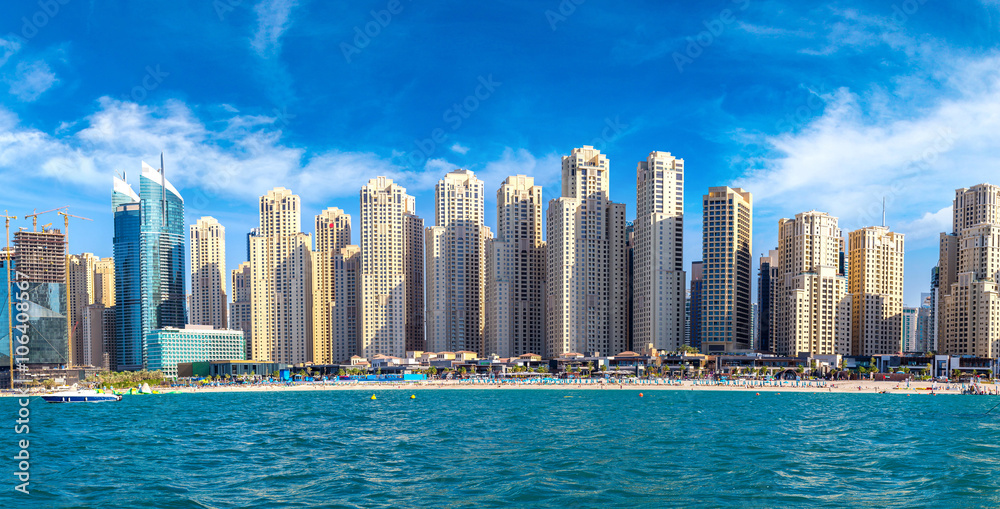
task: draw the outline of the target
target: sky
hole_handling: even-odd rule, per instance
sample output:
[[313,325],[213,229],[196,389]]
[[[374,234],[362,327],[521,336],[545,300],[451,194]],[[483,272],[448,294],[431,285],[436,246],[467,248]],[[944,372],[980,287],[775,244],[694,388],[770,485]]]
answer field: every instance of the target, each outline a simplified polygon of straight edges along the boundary
[[[906,235],[905,304],[917,306],[937,259],[937,235],[950,231],[954,189],[997,180],[1000,154],[1000,1],[899,0],[844,2],[729,0],[690,2],[577,0],[419,1],[234,0],[114,2],[43,0],[5,3],[0,28],[0,174],[6,187],[0,207],[18,216],[62,206],[93,221],[75,220],[70,227],[70,251],[111,256],[113,227],[110,199],[113,174],[123,171],[137,190],[142,160],[156,167],[162,151],[166,175],[185,198],[187,224],[211,215],[225,226],[228,270],[246,258],[245,233],[258,223],[257,199],[272,187],[287,187],[303,198],[302,231],[313,232],[313,217],[326,207],[340,207],[354,217],[356,244],[359,188],[374,176],[387,175],[408,189],[428,227],[434,223],[433,186],[447,171],[471,169],[487,184],[486,223],[495,229],[495,191],[508,174],[533,175],[549,200],[559,195],[560,157],[583,145],[593,145],[611,158],[611,198],[635,212],[635,167],[652,151],[666,151],[685,160],[685,262],[701,259],[701,196],[712,186],[742,187],[754,194],[754,255],[776,248],[777,220],[814,209],[839,217],[842,232],[881,223],[884,197],[888,227]],[[45,214],[38,222],[62,224],[60,216]],[[11,227],[30,227],[30,220],[17,219]]]

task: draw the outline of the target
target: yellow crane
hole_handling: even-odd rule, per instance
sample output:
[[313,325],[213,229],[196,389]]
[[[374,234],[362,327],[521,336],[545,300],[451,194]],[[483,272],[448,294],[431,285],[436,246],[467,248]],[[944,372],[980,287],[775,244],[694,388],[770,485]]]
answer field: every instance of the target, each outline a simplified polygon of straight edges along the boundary
[[6,240],[7,244],[5,254],[6,259],[7,281],[6,289],[7,297],[8,331],[9,353],[9,363],[10,389],[13,389],[14,374],[13,365],[13,348],[12,319],[11,276],[11,261],[10,238],[9,232],[10,228],[10,220],[18,217],[9,215],[6,209],[3,216],[5,220]]
[[65,268],[66,280],[66,302],[67,310],[66,314],[67,322],[68,351],[67,360],[67,369],[72,368],[73,358],[72,318],[72,313],[70,309],[70,270],[68,250],[68,238],[69,218],[71,217],[83,220],[92,221],[92,219],[87,218],[70,214],[61,210],[57,213],[63,216],[65,228],[64,230],[65,240],[67,247],[67,255],[65,260],[66,270]]
[[37,231],[37,216],[47,213],[57,211],[64,209],[68,209],[68,206],[65,206],[41,212],[37,212],[37,208],[32,214],[28,214],[24,216],[24,219],[31,217],[33,222],[33,231]]

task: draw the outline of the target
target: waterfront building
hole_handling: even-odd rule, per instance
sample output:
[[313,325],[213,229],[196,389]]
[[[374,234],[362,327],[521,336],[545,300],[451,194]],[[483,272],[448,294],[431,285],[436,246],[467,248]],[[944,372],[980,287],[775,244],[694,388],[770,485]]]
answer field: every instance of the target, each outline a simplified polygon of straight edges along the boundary
[[703,286],[701,302],[702,341],[701,351],[708,354],[746,350],[752,347],[751,325],[752,315],[751,297],[752,275],[752,223],[753,201],[751,193],[740,188],[712,187],[703,198]]
[[141,260],[140,277],[142,321],[141,328],[143,336],[152,329],[170,327],[183,327],[187,322],[186,308],[185,261],[185,237],[184,200],[171,183],[165,179],[162,168],[157,170],[142,162],[142,172],[140,176],[140,202],[142,213],[140,241]]
[[69,316],[66,277],[66,237],[60,230],[43,227],[41,231],[21,230],[14,233],[14,247],[13,261],[21,280],[27,281],[28,290],[17,292],[22,296],[27,294],[27,299],[20,298],[16,301],[29,304],[28,336],[32,339],[26,364],[41,367],[51,367],[70,366],[73,362],[73,346],[70,341],[67,316]]
[[423,350],[423,272],[422,268],[423,220],[415,215],[415,199],[407,194],[405,189],[386,177],[376,177],[362,187],[360,194],[361,226],[360,246],[361,316],[359,355],[369,357],[379,354],[401,356],[408,350]]
[[560,197],[549,201],[547,220],[547,327],[546,358],[554,358],[569,352],[621,352],[626,350],[628,297],[625,205],[609,200],[610,163],[607,157],[591,146],[573,149],[571,154],[562,158],[562,191]]
[[[542,186],[535,185],[533,177],[518,175],[507,177],[497,192],[497,237],[488,243],[485,309],[485,354],[496,354],[502,357],[516,357],[524,354],[543,352],[545,341],[546,246],[542,233],[543,209]],[[435,283],[429,277],[428,286]]]
[[636,171],[636,195],[637,217],[634,223],[634,272],[631,296],[633,303],[631,320],[633,331],[633,350],[641,350],[650,346],[659,350],[678,351],[684,343],[684,314],[686,274],[683,268],[683,192],[684,160],[673,156],[668,152],[653,151],[645,160],[638,163]]
[[249,261],[240,263],[239,268],[231,270],[231,288],[232,300],[230,307],[229,325],[232,329],[243,331],[245,343],[247,347],[244,358],[249,359],[253,358],[252,353],[252,305],[251,301],[252,275]]
[[[314,300],[315,309],[314,320],[315,350],[314,363],[326,364],[348,358],[355,353],[357,345],[357,315],[356,310],[357,276],[349,271],[345,273],[345,263],[354,267],[358,264],[348,255],[345,260],[345,250],[352,247],[348,252],[360,252],[357,246],[349,246],[351,238],[351,217],[340,208],[328,208],[315,217],[316,245],[315,258],[316,286]],[[353,313],[346,312],[348,307],[353,308]]]
[[492,237],[490,229],[484,225],[485,184],[469,170],[455,170],[445,175],[435,186],[435,225],[425,229],[426,271],[426,348],[436,351],[450,351],[469,350],[484,355],[486,267],[486,248]]
[[332,336],[330,357],[333,363],[347,363],[352,356],[357,355],[360,341],[360,289],[361,250],[359,246],[347,245],[332,255],[332,290],[334,297],[331,307]]
[[69,327],[69,335],[73,348],[73,365],[80,366],[90,366],[86,361],[90,357],[88,348],[84,336],[83,312],[85,307],[95,302],[95,265],[100,258],[91,253],[69,254],[67,260],[68,277],[70,298],[69,305],[71,320]]
[[115,338],[115,309],[106,307],[101,303],[94,303],[84,307],[80,324],[82,340],[82,353],[80,365],[87,366],[92,366],[111,371],[116,366],[117,360],[115,356],[116,343]]
[[938,327],[937,345],[940,354],[1000,358],[1000,335],[996,332],[1000,317],[1000,290],[997,285],[1000,277],[1000,186],[980,184],[969,188],[957,189],[953,207],[953,228],[950,234],[941,233],[938,281],[937,317]]
[[767,256],[762,256],[759,263],[758,282],[758,329],[755,350],[762,352],[774,352],[773,322],[774,318],[774,286],[778,281],[778,276],[780,267],[778,250],[770,250]]
[[701,303],[703,286],[703,261],[695,261],[691,263],[690,279],[689,318],[689,332],[687,341],[687,345],[701,351],[701,344],[703,335],[701,327],[702,323],[701,315],[702,309]]
[[207,216],[197,220],[196,224],[190,226],[191,294],[191,324],[210,325],[218,329],[228,329],[228,322],[225,261],[225,229],[215,218]]
[[872,226],[849,232],[849,255],[850,261],[849,290],[852,296],[852,336],[851,355],[871,355],[896,354],[902,351],[903,332],[902,327],[904,253],[904,235],[892,232],[886,226]]
[[114,226],[113,249],[115,268],[115,297],[116,329],[115,336],[117,341],[115,370],[138,370],[142,368],[142,301],[140,284],[141,252],[140,246],[141,218],[140,203],[138,201],[119,205],[114,215]]
[[803,355],[846,355],[850,353],[852,298],[849,294],[847,278],[841,272],[841,255],[842,235],[837,218],[823,212],[811,211],[795,215],[795,219],[779,219],[779,244],[777,252],[778,269],[774,275],[776,280],[772,286],[773,349],[776,354],[791,357]]
[[199,325],[189,324],[182,328],[173,328],[155,329],[146,334],[145,341],[147,352],[147,369],[151,371],[162,371],[166,377],[178,377],[178,363],[199,362],[214,360],[240,360],[245,350],[245,346],[242,331],[216,329],[209,325]]
[[301,232],[301,198],[282,186],[271,190],[259,199],[260,234],[250,238],[251,256],[250,263],[252,360],[292,363],[313,362],[315,353],[313,330],[313,292],[315,285],[311,235]]
[[115,274],[114,270],[115,266],[113,257],[98,258],[94,264],[93,285],[94,289],[93,302],[101,304],[108,308],[115,307]]
[[919,308],[909,307],[903,307],[901,318],[902,342],[902,347],[901,352],[923,352],[924,350],[918,348],[918,315]]

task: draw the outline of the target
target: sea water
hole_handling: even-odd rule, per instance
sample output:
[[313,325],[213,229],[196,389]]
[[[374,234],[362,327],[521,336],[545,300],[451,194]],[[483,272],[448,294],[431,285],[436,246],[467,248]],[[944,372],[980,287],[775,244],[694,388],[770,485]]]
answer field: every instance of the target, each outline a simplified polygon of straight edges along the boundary
[[[13,491],[16,479],[7,474],[3,507],[434,507],[1000,507],[1000,409],[987,413],[1000,399],[984,396],[875,394],[682,391],[596,390],[430,390],[240,392],[127,396],[117,404],[49,404],[35,398],[30,405],[30,435],[13,434],[17,400],[0,397],[0,406],[10,422],[1,436],[8,460],[15,454],[18,439],[30,438],[30,496]],[[17,462],[9,460],[6,469],[13,472]]]

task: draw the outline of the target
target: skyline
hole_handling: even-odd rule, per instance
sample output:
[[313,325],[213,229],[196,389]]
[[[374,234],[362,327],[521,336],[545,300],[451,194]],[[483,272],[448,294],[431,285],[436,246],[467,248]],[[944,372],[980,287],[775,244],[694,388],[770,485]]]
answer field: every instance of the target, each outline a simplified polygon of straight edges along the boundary
[[[227,271],[243,259],[242,233],[256,225],[256,199],[281,185],[302,196],[306,218],[333,205],[358,218],[358,189],[377,174],[393,178],[415,196],[418,216],[433,217],[433,186],[445,173],[462,167],[474,171],[486,186],[485,224],[496,227],[494,192],[508,175],[533,175],[547,201],[559,196],[559,158],[572,148],[592,143],[611,159],[610,200],[626,204],[629,221],[636,215],[633,166],[655,149],[685,160],[689,173],[685,194],[698,197],[713,186],[743,187],[755,195],[754,259],[776,246],[778,219],[814,209],[839,217],[843,231],[881,224],[881,198],[887,197],[889,228],[907,235],[905,304],[914,307],[928,287],[940,232],[950,232],[950,205],[954,189],[987,182],[998,157],[989,151],[998,142],[998,10],[995,1],[959,6],[927,2],[908,14],[904,2],[873,9],[854,2],[833,5],[738,1],[691,6],[614,6],[594,0],[562,9],[560,2],[419,6],[404,1],[362,49],[353,38],[393,2],[373,2],[360,6],[306,2],[222,2],[175,9],[165,4],[109,6],[60,5],[51,16],[34,3],[13,6],[0,40],[0,133],[0,173],[16,179],[33,172],[4,203],[14,216],[64,205],[96,222],[75,224],[70,252],[111,256],[112,221],[107,211],[107,185],[115,170],[126,170],[135,186],[140,162],[166,152],[166,174],[186,199],[186,226],[203,216],[214,216],[228,229]],[[701,258],[701,207],[694,200],[685,200],[684,267]],[[407,42],[416,37],[435,59],[412,60]],[[345,42],[361,48],[347,58],[340,49]]]

